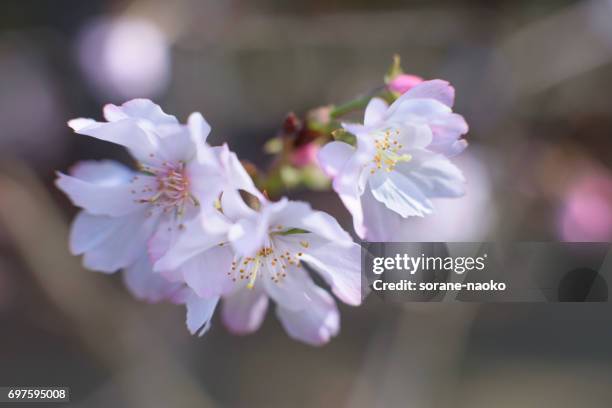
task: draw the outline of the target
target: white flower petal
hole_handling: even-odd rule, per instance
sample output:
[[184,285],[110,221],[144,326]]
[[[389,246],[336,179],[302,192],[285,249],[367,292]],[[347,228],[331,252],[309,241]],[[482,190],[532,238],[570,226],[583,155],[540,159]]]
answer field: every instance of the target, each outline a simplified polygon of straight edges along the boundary
[[[70,198],[73,204],[86,210],[91,214],[100,215],[120,216],[145,209],[147,205],[138,201],[143,197],[143,190],[150,186],[154,186],[154,178],[147,176],[138,176],[130,180],[117,184],[115,179],[105,178],[102,174],[93,182],[87,181],[58,172],[55,184],[61,190]],[[87,165],[87,172],[90,179],[95,179],[93,175],[95,164],[91,162]],[[105,163],[101,163],[98,170],[102,171],[109,166]]]
[[[362,206],[361,197],[360,195],[340,194],[339,196],[341,200],[345,206],[352,216],[353,221],[353,225],[355,232],[359,237],[363,239],[365,237],[366,231],[364,224],[364,212]],[[368,189],[366,187],[365,192],[367,193]]]
[[221,207],[224,215],[226,215],[228,219],[235,221],[244,218],[254,217],[258,215],[254,210],[248,207],[237,190],[230,189],[223,192],[221,199]]
[[334,179],[332,184],[334,189],[338,194],[361,195],[370,171],[367,168],[368,163],[372,163],[375,151],[374,142],[372,138],[368,136],[357,136],[357,147],[353,155],[347,161],[339,173]]
[[197,148],[187,127],[179,124],[171,125],[158,125],[149,131],[154,135],[157,146],[157,150],[154,155],[142,160],[146,164],[156,167],[160,167],[160,163],[166,162],[171,163],[179,163],[177,162],[190,163],[196,156],[197,152]]
[[189,115],[188,122],[188,126],[190,130],[191,134],[196,142],[196,144],[205,143],[207,138],[211,131],[211,127],[201,114],[200,112],[195,112]]
[[341,125],[343,129],[354,135],[359,135],[368,133],[371,129],[370,127],[355,123],[344,123],[344,121]]
[[443,115],[429,119],[429,124],[433,132],[433,139],[431,144],[427,149],[443,154],[448,157],[454,156],[462,152],[467,146],[466,140],[457,140],[464,134],[468,132],[468,126],[464,118],[460,115],[454,114]]
[[[149,250],[157,253],[164,252],[162,248],[167,248],[166,252],[154,262],[154,270],[161,273],[177,270],[186,262],[190,259],[216,246],[225,241],[226,233],[230,226],[224,221],[222,216],[211,213],[203,213],[201,216],[185,224],[181,229],[168,231],[167,228],[160,228],[152,238],[149,244]],[[168,234],[175,231],[174,237]]]
[[326,343],[339,332],[340,320],[339,313],[332,297],[321,288],[315,288],[313,291],[314,295],[308,308],[297,311],[285,308],[281,306],[277,307],[277,315],[290,337],[311,345],[322,345]]
[[168,301],[174,304],[179,305],[184,305],[192,294],[193,294],[193,291],[189,288],[183,285],[175,294],[168,299]]
[[70,252],[74,255],[80,255],[104,242],[124,221],[121,217],[117,217],[99,216],[90,214],[85,211],[80,211],[75,218],[72,223],[70,232],[69,243]]
[[138,299],[154,303],[162,301],[172,297],[181,289],[182,284],[169,282],[160,275],[153,272],[151,262],[146,252],[144,251],[135,263],[125,268],[122,274],[123,280],[125,284],[132,294]]
[[264,198],[255,186],[252,179],[237,157],[235,153],[230,151],[226,143],[222,146],[213,148],[214,152],[217,156],[224,175],[224,190],[231,189],[238,189],[246,191],[254,195],[260,199]]
[[337,176],[351,156],[355,152],[355,148],[347,143],[338,141],[334,141],[327,144],[321,148],[318,154],[318,160],[319,164],[323,170],[328,176],[333,177]]
[[147,99],[138,98],[126,102],[120,106],[109,104],[104,107],[103,112],[106,120],[110,122],[117,121],[127,118],[142,120],[147,121],[154,125],[173,124],[178,124],[176,117],[164,113],[160,106]]
[[388,108],[388,104],[382,99],[376,97],[371,99],[365,109],[364,118],[364,126],[370,126],[375,125],[383,119]]
[[461,153],[468,147],[468,142],[464,139],[460,139],[453,143],[445,149],[438,149],[438,151],[448,157],[453,157],[460,154]]
[[298,268],[294,266],[288,266],[285,271],[286,276],[277,282],[275,282],[267,276],[262,276],[263,284],[267,293],[276,303],[285,308],[292,310],[302,310],[309,307],[313,295],[312,292],[314,285],[311,278],[303,268]]
[[188,329],[192,335],[195,334],[202,336],[210,328],[211,320],[220,297],[202,298],[193,293],[191,293],[186,300],[187,315],[186,322]]
[[[151,235],[158,220],[154,217],[148,217],[145,212],[138,212],[122,217],[115,217],[95,216],[84,213],[79,214],[72,227],[70,241],[72,251],[76,253],[84,250],[83,264],[88,269],[104,272],[112,272],[128,266],[137,260],[146,246],[146,242]],[[88,234],[98,234],[105,238],[90,239],[86,238]]]
[[345,303],[355,306],[361,304],[361,250],[360,246],[354,243],[349,247],[332,243],[331,244],[323,245],[313,249],[304,251],[302,259],[319,273],[331,287],[334,294]]
[[148,241],[147,244],[147,250],[149,257],[153,263],[157,262],[176,242],[178,234],[177,229],[173,228],[173,221],[167,217],[163,217],[160,222],[154,233]]
[[88,119],[76,119],[69,122],[70,126],[78,133],[95,137],[127,147],[134,156],[141,162],[158,168],[164,162],[188,162],[197,157],[202,161],[210,161],[214,160],[210,147],[205,143],[210,127],[199,113],[192,114],[189,118],[187,126],[180,124],[174,116],[164,113],[159,106],[148,100],[142,99],[135,99],[120,106],[108,105],[104,107],[104,114],[108,122],[104,123],[98,122]]
[[324,212],[318,211],[314,211],[308,203],[295,201],[290,201],[270,217],[270,225],[275,226],[279,225],[285,230],[295,228],[303,229],[329,241],[333,241],[339,244],[349,245],[353,242],[350,236],[338,223],[335,218]]
[[189,178],[192,182],[191,187],[192,194],[197,197],[204,206],[211,204],[218,198],[222,191],[228,192],[231,190],[244,190],[263,200],[262,195],[256,188],[252,180],[234,153],[230,151],[226,145],[209,149],[210,156],[204,160],[201,155],[195,162],[189,164],[188,171]]
[[401,163],[396,166],[396,171],[392,172],[396,183],[399,178],[396,174],[404,174],[403,179],[408,178],[426,195],[431,198],[448,197],[458,197],[464,194],[465,190],[465,180],[459,168],[442,155],[424,151],[414,151],[412,160],[405,163]]
[[268,226],[267,219],[262,218],[260,223],[257,219],[241,219],[231,227],[228,234],[228,238],[234,250],[242,256],[251,256],[264,245],[268,230]]
[[134,171],[120,163],[110,160],[102,160],[98,161],[94,160],[87,160],[78,162],[70,168],[69,174],[73,177],[92,183],[100,185],[119,185],[124,184],[130,181],[134,175]]
[[180,267],[186,284],[193,289],[198,296],[207,298],[212,296],[225,294],[231,290],[234,286],[233,282],[228,275],[231,269],[233,257],[231,249],[227,246],[216,246],[200,253],[184,262]]
[[98,124],[99,123],[92,119],[88,118],[77,118],[70,120],[67,122],[68,126],[72,129],[77,133],[80,133],[81,130],[87,128],[98,125]]
[[265,291],[261,290],[260,285],[255,285],[254,289],[248,289],[242,288],[228,296],[224,297],[222,307],[222,317],[224,325],[233,333],[241,335],[251,333],[257,330],[261,325],[265,317],[269,301]]
[[274,203],[264,202],[259,212],[248,218],[239,219],[230,229],[228,234],[228,238],[234,250],[241,256],[252,256],[258,250],[264,246],[268,237],[269,228],[271,227],[271,217],[275,214],[280,212],[287,204],[288,200],[284,198],[279,201]]
[[[175,220],[169,217],[163,217],[160,223],[151,237],[147,242],[147,252],[152,265],[153,272],[160,275],[166,280],[170,282],[184,282],[183,275],[180,267],[167,268],[163,263],[158,263],[168,252],[170,248],[176,246],[177,241],[182,231],[176,224]],[[163,262],[167,262],[166,258]]]
[[398,126],[399,135],[398,133],[393,138],[403,145],[402,152],[409,152],[413,149],[422,149],[427,147],[433,142],[433,134],[431,129],[428,125],[419,123],[406,123]]
[[389,111],[388,109],[386,120],[390,122],[405,123],[412,123],[421,121],[433,116],[437,116],[443,114],[447,114],[452,112],[450,108],[444,104],[434,99],[412,99],[404,98],[405,94],[404,94],[390,106]]
[[156,154],[159,149],[157,139],[148,134],[135,120],[128,118],[113,122],[98,122],[88,119],[79,118],[69,121],[68,125],[77,133],[97,138],[102,140],[121,145],[127,148],[136,159],[143,162],[149,160],[151,156]]
[[194,160],[187,165],[187,176],[190,181],[190,192],[199,202],[203,210],[207,211],[213,207],[215,202],[218,198],[226,184],[219,167],[211,163],[203,163],[198,160]]
[[353,242],[350,236],[339,224],[335,218],[325,212],[317,211],[311,211],[311,213],[300,219],[300,224],[302,228],[328,240],[335,242],[339,245],[349,245]]
[[430,213],[434,210],[432,204],[428,198],[419,188],[413,180],[404,176],[397,171],[394,171],[384,174],[380,171],[370,178],[370,188],[374,197],[388,208],[404,217],[413,216],[422,216]]
[[212,153],[210,148],[206,143],[207,138],[211,131],[211,127],[201,114],[198,112],[193,112],[188,119],[188,124],[189,132],[192,142],[195,147],[195,155],[200,163],[208,162],[212,161]]
[[401,98],[412,99],[423,99],[430,98],[438,101],[451,108],[454,104],[455,92],[454,88],[446,81],[437,79],[433,80],[425,81],[413,87],[405,93],[403,94]]
[[376,199],[368,188],[365,193],[361,196],[361,204],[363,209],[365,229],[364,238],[370,242],[392,242],[396,241],[396,232],[398,228],[402,228],[404,219],[397,213],[388,209],[385,205]]

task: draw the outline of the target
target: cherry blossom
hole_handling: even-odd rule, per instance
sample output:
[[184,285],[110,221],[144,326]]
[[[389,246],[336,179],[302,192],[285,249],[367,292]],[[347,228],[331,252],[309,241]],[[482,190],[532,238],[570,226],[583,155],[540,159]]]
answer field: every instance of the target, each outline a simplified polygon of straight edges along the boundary
[[330,142],[322,148],[319,154],[319,162],[324,171],[333,179],[333,187],[353,217],[354,229],[360,237],[373,241],[392,240],[391,236],[373,232],[389,230],[396,221],[397,214],[404,218],[411,216],[424,216],[433,212],[432,198],[461,196],[464,191],[464,179],[459,169],[447,158],[463,150],[467,144],[459,137],[467,131],[467,125],[461,116],[452,112],[451,108],[454,98],[454,89],[444,81],[435,80],[424,82],[410,89],[389,106],[381,98],[373,98],[365,109],[364,124],[344,123],[342,127],[356,137],[356,147],[341,141]]
[[138,297],[153,301],[160,300],[177,288],[165,285],[159,276],[151,276],[151,264],[147,256],[147,242],[157,230],[173,237],[187,221],[204,211],[212,211],[214,203],[223,189],[238,188],[254,191],[253,183],[234,154],[225,146],[211,148],[205,142],[211,128],[199,113],[190,114],[187,125],[181,125],[175,117],[164,113],[159,106],[148,100],[136,99],[119,106],[108,105],[104,108],[105,122],[97,122],[91,119],[73,119],[68,124],[78,133],[125,146],[137,161],[138,172],[110,161],[80,163],[73,167],[70,175],[58,173],[57,185],[81,211],[72,224],[70,240],[71,253],[83,256],[83,263],[86,268],[107,273],[111,273],[123,268],[127,285]]
[[[255,210],[247,205],[237,192],[223,193],[220,210],[214,216],[206,215],[188,223],[174,245],[168,248],[163,237],[154,237],[151,243],[152,256],[157,259],[154,268],[171,281],[184,282],[202,299],[211,299],[222,295],[222,317],[225,324],[232,332],[243,334],[257,330],[263,320],[270,298],[277,303],[276,314],[291,337],[312,344],[324,344],[339,331],[339,314],[333,297],[315,283],[303,265],[307,265],[319,274],[339,299],[348,304],[357,305],[361,303],[360,248],[338,224],[334,218],[325,213],[312,210],[308,204],[284,199],[274,203],[262,198],[257,200],[259,208]],[[166,248],[160,255],[158,248]]]

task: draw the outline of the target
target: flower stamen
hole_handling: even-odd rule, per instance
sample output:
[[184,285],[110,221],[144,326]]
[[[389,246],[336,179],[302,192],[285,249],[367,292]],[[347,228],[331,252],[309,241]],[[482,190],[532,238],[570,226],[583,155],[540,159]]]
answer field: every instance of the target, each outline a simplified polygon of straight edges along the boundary
[[[370,174],[374,174],[378,170],[383,169],[388,172],[390,172],[394,170],[398,162],[409,162],[412,158],[411,154],[402,154],[400,153],[403,146],[399,141],[394,138],[390,130],[386,130],[381,138],[375,139],[375,145],[376,151],[373,160],[375,167],[370,170]],[[395,130],[395,136],[399,136],[399,131]]]
[[183,216],[188,205],[199,206],[199,201],[190,193],[190,184],[189,179],[186,174],[186,166],[184,162],[172,163],[164,161],[158,166],[148,164],[138,163],[138,167],[141,172],[155,177],[156,181],[156,188],[149,187],[142,191],[142,193],[153,193],[150,197],[137,200],[142,203],[152,204],[153,206],[161,208],[163,212],[167,213],[173,211],[179,218]]
[[[277,234],[282,236],[284,232],[279,233],[278,228],[275,227],[270,229],[270,238],[267,244],[258,250],[254,256],[250,257],[236,257],[232,263],[231,270],[226,274],[235,282],[239,279],[243,281],[248,280],[245,288],[253,289],[257,279],[263,272],[275,283],[280,283],[287,275],[287,269],[291,267],[301,268],[301,257],[305,254],[302,252],[293,252],[289,250],[280,251],[274,243],[274,238]],[[305,248],[309,247],[308,241],[302,240],[299,244]]]

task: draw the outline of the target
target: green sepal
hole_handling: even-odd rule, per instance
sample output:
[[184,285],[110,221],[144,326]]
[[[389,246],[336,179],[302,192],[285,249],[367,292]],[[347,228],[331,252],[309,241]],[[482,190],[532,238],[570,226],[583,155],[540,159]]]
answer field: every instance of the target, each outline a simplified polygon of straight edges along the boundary
[[387,72],[384,78],[385,83],[388,84],[399,75],[403,74],[404,72],[401,67],[401,60],[400,55],[396,54],[393,57],[393,62]]
[[352,134],[344,129],[340,128],[331,132],[332,137],[337,141],[341,141],[347,143],[352,146],[356,146],[356,139],[355,135]]
[[292,228],[285,231],[276,232],[276,234],[286,236],[286,235],[301,234],[310,233],[310,231],[298,228]]

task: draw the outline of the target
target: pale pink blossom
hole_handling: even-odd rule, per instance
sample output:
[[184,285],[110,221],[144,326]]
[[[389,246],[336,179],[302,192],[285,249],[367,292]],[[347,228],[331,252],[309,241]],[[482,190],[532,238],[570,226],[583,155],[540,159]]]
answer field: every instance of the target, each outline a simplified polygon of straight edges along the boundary
[[160,276],[151,276],[151,265],[147,258],[147,243],[155,231],[162,231],[173,239],[184,223],[203,211],[212,211],[214,203],[224,189],[239,188],[246,190],[255,190],[252,182],[233,153],[225,146],[212,148],[205,144],[210,127],[199,113],[191,114],[187,125],[181,125],[175,117],[164,113],[159,106],[148,100],[136,99],[119,106],[108,105],[104,108],[105,122],[97,122],[91,119],[74,119],[68,123],[76,132],[125,146],[137,161],[138,172],[110,161],[80,163],[72,169],[70,175],[58,173],[57,186],[64,191],[75,205],[83,209],[72,223],[70,242],[71,253],[83,256],[83,265],[89,269],[109,273],[125,269],[124,278],[130,289],[140,298],[156,302],[177,288],[165,286]]
[[220,211],[213,216],[209,215],[194,220],[185,226],[185,232],[169,249],[163,238],[155,237],[151,240],[152,253],[159,255],[154,267],[170,280],[184,282],[200,298],[210,300],[220,295],[222,299],[222,320],[233,333],[245,334],[257,330],[263,320],[271,297],[276,303],[276,314],[291,337],[315,345],[324,344],[337,334],[339,327],[339,314],[334,299],[314,282],[303,265],[307,265],[319,274],[339,299],[348,304],[357,305],[361,303],[360,270],[360,248],[338,224],[334,218],[322,212],[312,210],[307,203],[284,200],[272,203],[262,198],[258,210],[251,209],[236,192],[223,193]]
[[372,98],[365,111],[364,124],[344,123],[343,128],[356,136],[356,146],[338,141],[329,143],[322,148],[319,154],[319,162],[324,171],[333,179],[333,187],[353,217],[354,230],[361,237],[371,241],[388,240],[388,236],[382,236],[374,231],[392,230],[397,217],[424,216],[433,212],[432,198],[457,197],[464,194],[464,179],[459,169],[449,161],[448,157],[463,150],[466,144],[460,136],[468,130],[464,118],[452,112],[451,108],[454,98],[454,89],[444,81],[435,80],[421,83],[404,94],[389,106],[380,98]]

